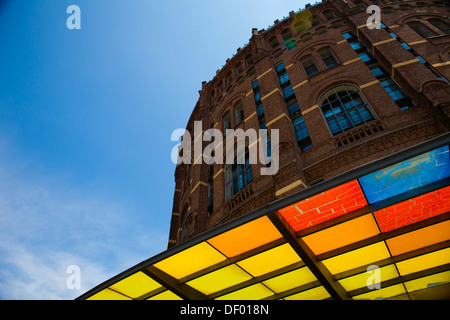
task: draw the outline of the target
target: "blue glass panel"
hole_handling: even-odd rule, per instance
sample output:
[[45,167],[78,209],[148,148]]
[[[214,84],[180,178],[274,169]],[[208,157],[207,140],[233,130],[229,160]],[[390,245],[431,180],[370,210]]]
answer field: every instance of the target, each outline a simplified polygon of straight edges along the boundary
[[369,203],[370,204],[398,195],[416,188],[430,184],[450,176],[449,146],[445,146],[440,148],[402,162],[370,174],[358,179]]
[[347,33],[343,33],[343,37],[346,39],[350,39],[350,38],[354,37],[353,33],[349,32],[345,32]]
[[284,63],[283,62],[279,64],[276,66],[276,69],[277,73],[285,69]]
[[411,49],[410,46],[405,43],[402,42],[401,44],[406,50],[410,50]]
[[279,76],[280,82],[281,86],[282,85],[289,81],[289,78],[287,73],[284,73]]
[[300,110],[299,106],[297,102],[295,102],[295,103],[288,107],[289,114],[293,114],[300,111]]

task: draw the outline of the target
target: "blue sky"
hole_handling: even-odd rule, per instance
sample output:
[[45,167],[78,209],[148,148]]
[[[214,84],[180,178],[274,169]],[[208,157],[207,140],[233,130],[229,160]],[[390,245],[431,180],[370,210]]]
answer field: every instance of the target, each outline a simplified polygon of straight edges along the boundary
[[[233,54],[250,39],[252,27],[261,29],[288,15],[289,11],[303,8],[306,1],[278,0],[231,0],[227,1],[179,0],[156,1],[152,0],[0,0],[0,299],[72,299],[112,276],[166,249],[174,188],[174,165],[171,161],[171,151],[175,144],[170,139],[173,130],[184,127],[197,100],[202,81],[209,81]],[[81,8],[81,30],[70,30],[66,28],[67,7],[74,4]],[[81,273],[81,290],[68,290],[66,268],[71,265],[79,265]]]

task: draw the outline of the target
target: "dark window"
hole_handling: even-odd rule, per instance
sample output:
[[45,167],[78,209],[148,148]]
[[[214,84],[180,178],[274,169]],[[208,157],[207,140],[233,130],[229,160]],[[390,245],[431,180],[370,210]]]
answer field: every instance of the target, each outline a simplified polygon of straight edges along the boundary
[[323,14],[326,18],[327,20],[331,20],[335,18],[337,16],[330,10],[325,10],[323,13]]
[[212,214],[214,209],[214,178],[213,180],[214,174],[214,166],[212,165],[209,166],[208,183],[208,194],[207,209],[208,215]]
[[272,49],[279,45],[278,39],[274,36],[269,39],[269,44]]
[[231,164],[227,164],[225,168],[226,184],[226,196],[227,200],[230,198],[240,190],[252,182],[252,174],[251,167],[249,159],[249,153],[248,148],[245,148],[245,162],[241,164],[238,164],[238,156],[236,152],[235,153],[234,162]]
[[319,51],[319,55],[320,55],[323,61],[327,68],[330,68],[338,64],[338,63],[333,53],[330,48],[324,48]]
[[181,235],[181,240],[184,240],[186,236],[187,232],[186,228],[186,224],[188,216],[188,208],[186,205],[185,211],[184,209],[182,218]]
[[230,114],[227,112],[223,119],[223,128],[224,126],[223,130],[224,130],[223,134],[226,135],[226,131],[227,129],[231,129],[231,123]]
[[303,58],[301,61],[303,68],[308,78],[318,73],[319,72],[317,67],[312,57],[310,56]]
[[380,83],[391,97],[394,100],[401,110],[405,110],[407,109],[415,106],[411,99],[406,94],[390,76],[380,80]]
[[312,144],[310,136],[305,124],[303,116],[300,116],[293,120],[293,124],[297,141],[298,144],[301,150],[304,151],[312,147]]
[[321,22],[318,16],[314,15],[312,17],[312,26],[314,26],[320,24]]
[[435,36],[435,34],[424,25],[420,22],[416,21],[412,21],[407,23],[409,27],[413,29],[414,31],[420,35],[425,38],[427,38]]
[[281,33],[283,39],[285,40],[289,40],[292,36],[292,34],[290,30],[288,29],[284,29]]
[[442,21],[439,19],[433,18],[428,20],[431,24],[442,31],[447,34],[450,34],[450,29],[447,24],[446,24]]
[[254,61],[253,56],[250,54],[248,54],[245,59],[246,67],[251,67],[249,66],[253,65]]
[[235,114],[236,125],[237,125],[243,121],[244,119],[243,105],[242,102],[238,102],[235,106],[234,108]]

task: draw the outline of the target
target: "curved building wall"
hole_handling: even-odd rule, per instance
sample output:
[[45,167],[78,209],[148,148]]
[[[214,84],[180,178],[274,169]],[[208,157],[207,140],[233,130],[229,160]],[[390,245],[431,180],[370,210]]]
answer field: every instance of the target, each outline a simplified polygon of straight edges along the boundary
[[[398,2],[355,0],[346,2],[330,0],[289,14],[288,18],[278,21],[268,30],[253,30],[249,43],[232,57],[211,81],[203,83],[199,99],[185,128],[193,134],[195,121],[201,121],[203,132],[212,127],[224,132],[227,128],[244,130],[264,128],[278,129],[280,134],[279,169],[275,175],[263,176],[259,172],[264,165],[259,163],[246,166],[246,181],[237,189],[232,184],[232,169],[225,164],[178,164],[175,174],[175,190],[169,242],[170,247],[206,230],[281,198],[359,166],[424,141],[449,130],[449,118],[450,40],[448,21],[449,6],[442,1],[408,1]],[[370,29],[367,25],[368,14],[365,8],[376,3],[381,9],[382,29]],[[202,149],[211,143],[203,140]]]

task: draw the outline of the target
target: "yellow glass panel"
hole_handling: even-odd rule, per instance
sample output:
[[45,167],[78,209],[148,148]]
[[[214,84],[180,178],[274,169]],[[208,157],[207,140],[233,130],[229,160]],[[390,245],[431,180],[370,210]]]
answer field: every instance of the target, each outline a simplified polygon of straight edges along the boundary
[[387,240],[386,241],[391,253],[394,256],[417,249],[437,243],[445,241],[450,239],[450,220],[447,221],[404,234]]
[[249,274],[236,265],[233,264],[195,279],[187,282],[188,285],[201,292],[207,295],[214,293],[242,282],[248,280],[252,278]]
[[[366,272],[353,276],[339,280],[339,282],[343,287],[347,291],[349,291],[361,288],[366,287],[369,279],[371,280],[375,278],[377,282],[381,282],[395,278],[399,276],[396,268],[394,264],[385,266],[378,269],[379,274],[379,278],[377,278],[375,272],[377,271]],[[368,284],[373,284],[372,280]]]
[[282,236],[276,228],[266,216],[250,222],[208,240],[209,243],[228,257],[232,257],[263,245],[270,242],[281,238]]
[[389,252],[384,242],[383,241],[358,249],[327,259],[323,261],[324,264],[333,275],[338,273],[362,266],[368,264],[390,257]]
[[450,271],[446,271],[440,273],[428,276],[414,280],[406,282],[405,281],[405,286],[408,292],[410,293],[414,291],[424,289],[438,285],[450,282]]
[[282,245],[272,249],[268,250],[239,262],[237,264],[252,275],[256,277],[292,264],[301,261],[300,257],[296,253],[288,243]]
[[182,300],[179,296],[172,292],[168,290],[165,291],[152,297],[146,300]]
[[326,299],[330,297],[330,295],[323,286],[321,286],[301,292],[284,298],[286,300],[321,300]]
[[315,281],[317,279],[311,271],[307,267],[303,267],[270,279],[263,282],[265,285],[275,292],[278,293]]
[[212,247],[207,242],[203,242],[176,254],[157,263],[154,266],[166,273],[178,279],[182,278],[196,272],[220,262],[226,260],[226,257]]
[[259,300],[265,298],[274,294],[272,291],[262,284],[259,283],[233,292],[220,297],[215,300]]
[[132,300],[132,299],[121,294],[111,290],[107,288],[88,298],[86,299],[89,300]]
[[444,249],[426,254],[413,258],[396,263],[398,269],[401,275],[405,275],[416,272],[431,268],[445,264],[450,262],[450,248]]
[[302,238],[316,255],[333,250],[352,243],[371,237],[380,233],[375,220],[371,214],[368,214],[326,229],[306,236]]
[[145,294],[163,286],[140,271],[118,282],[110,287],[112,289],[135,299]]
[[399,284],[388,287],[379,289],[375,289],[367,293],[352,297],[354,298],[352,299],[359,300],[378,300],[390,298],[396,296],[396,295],[405,294],[406,292],[404,287],[403,284]]

